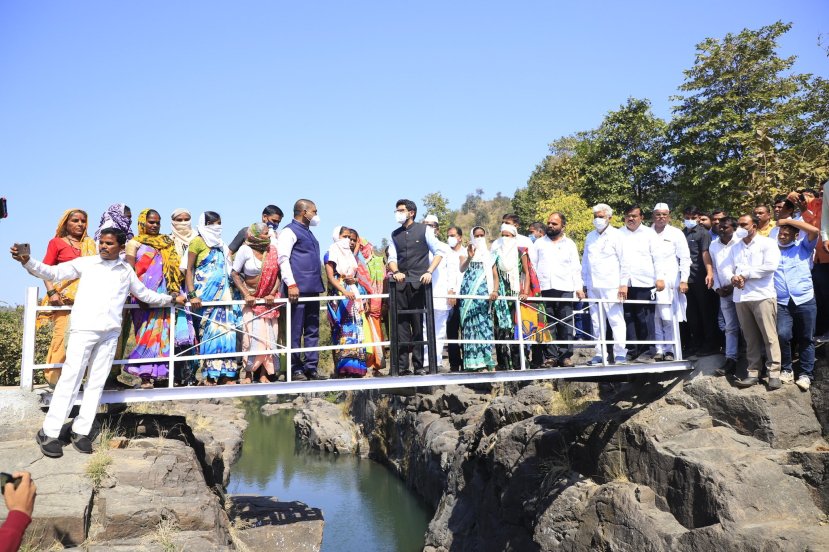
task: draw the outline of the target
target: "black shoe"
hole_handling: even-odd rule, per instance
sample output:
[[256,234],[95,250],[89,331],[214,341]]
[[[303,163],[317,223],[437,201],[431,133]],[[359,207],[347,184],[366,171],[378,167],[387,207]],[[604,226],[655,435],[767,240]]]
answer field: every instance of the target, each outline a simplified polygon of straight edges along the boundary
[[63,456],[63,443],[58,439],[46,436],[42,429],[36,434],[36,441],[39,446],[42,453],[46,456],[52,458],[58,458]]
[[745,377],[747,378],[739,379],[735,380],[734,384],[738,387],[743,388],[748,388],[758,383],[759,379],[756,377]]
[[769,379],[768,388],[770,390],[777,390],[781,388],[782,387],[782,383],[780,379],[781,378],[771,378]]
[[328,380],[330,376],[324,375],[322,375],[315,371],[313,372],[307,372],[305,375],[307,380]]
[[663,356],[664,361],[670,362],[675,360],[675,357],[673,352],[665,352]]
[[423,376],[429,373],[428,372],[426,369],[421,368],[414,371],[414,375],[419,376]]
[[716,375],[721,376],[734,375],[736,371],[736,360],[729,358],[727,358],[724,364],[720,367],[715,370]]
[[400,371],[399,372],[398,376],[409,376],[413,374],[412,370],[410,369],[405,369]]
[[307,381],[308,379],[304,373],[300,372],[294,372],[292,375],[292,381]]
[[72,432],[71,437],[71,442],[74,448],[79,452],[85,454],[90,454],[93,452],[92,443],[88,436],[84,435],[80,435]]

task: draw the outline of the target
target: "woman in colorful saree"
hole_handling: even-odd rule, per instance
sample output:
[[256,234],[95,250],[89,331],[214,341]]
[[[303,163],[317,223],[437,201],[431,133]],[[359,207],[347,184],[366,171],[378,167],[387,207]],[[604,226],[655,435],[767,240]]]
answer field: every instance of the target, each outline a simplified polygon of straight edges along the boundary
[[[364,238],[360,238],[356,231],[351,229],[351,238],[357,242],[358,280],[368,294],[382,294],[387,292],[386,268],[382,257],[375,254],[373,246]],[[382,317],[384,304],[382,298],[364,299],[364,323],[363,327],[367,342],[379,342],[383,341]],[[366,367],[372,369],[372,376],[381,376],[380,371],[383,367],[384,361],[383,346],[367,347]]]
[[[524,276],[529,274],[527,249],[518,247],[516,238],[518,234],[517,228],[511,224],[503,223],[501,227],[501,236],[495,243],[493,251],[498,274],[498,293],[500,297],[512,297],[519,296],[520,300],[524,302],[529,294],[529,279]],[[516,328],[515,301],[500,299],[494,304],[495,316],[495,335],[497,340],[508,340],[517,339]],[[502,368],[516,370],[520,368],[520,350],[518,345],[498,344],[496,348],[497,364]]]
[[[138,234],[125,245],[125,259],[134,269],[139,279],[147,288],[162,294],[176,293],[181,289],[182,277],[180,269],[180,258],[173,241],[169,236],[160,234],[160,214],[152,209],[144,209],[138,216]],[[130,354],[129,359],[170,357],[170,314],[168,309],[154,308],[139,308],[131,311],[135,335],[136,346]],[[141,379],[141,388],[152,388],[156,380],[168,378],[168,363],[164,361],[126,365],[126,372]]]
[[[242,351],[251,354],[243,357],[246,374],[242,376],[241,383],[251,383],[257,372],[259,383],[268,383],[274,380],[277,374],[278,356],[274,353],[255,353],[276,349],[277,345],[279,309],[274,308],[274,300],[278,295],[280,281],[276,247],[271,243],[268,225],[262,222],[253,224],[248,228],[245,241],[237,251],[233,261],[232,280],[246,302],[242,310],[244,330],[242,338]],[[253,304],[259,299],[264,299],[265,304]]]
[[[356,243],[356,231],[353,235],[350,228],[337,226],[334,230],[333,243],[324,257],[330,295],[340,295],[346,299],[328,302],[327,312],[331,328],[331,340],[333,345],[358,345],[364,342],[364,301],[357,296],[367,294],[366,290],[358,280],[358,263],[354,254]],[[366,349],[360,347],[332,351],[335,368],[335,376],[340,377],[362,377],[367,373],[366,356]]]
[[123,203],[111,204],[102,215],[100,221],[99,226],[95,233],[95,242],[99,241],[101,230],[108,228],[118,228],[124,231],[127,235],[127,241],[134,237],[131,227],[132,215],[130,208]]
[[[88,216],[85,211],[78,209],[69,209],[63,213],[59,221],[54,238],[49,241],[43,263],[52,266],[83,256],[88,256],[97,254],[95,242],[87,234]],[[70,311],[42,312],[38,317],[38,327],[49,320],[53,321],[53,334],[45,362],[49,364],[54,363],[62,363],[66,360],[65,346],[66,332],[68,331]],[[78,286],[78,279],[54,282],[44,281],[47,292],[40,306],[72,306]],[[48,384],[52,387],[56,384],[61,372],[60,368],[44,369],[43,374]]]
[[[497,299],[498,273],[486,242],[486,231],[479,226],[472,229],[473,241],[468,247],[468,256],[461,266],[463,274],[460,295],[488,295],[490,299],[462,299],[460,307],[460,322],[463,339],[476,340],[494,340],[493,322],[491,313],[492,303]],[[493,344],[481,343],[463,344],[463,361],[465,371],[493,370],[496,364],[493,354]]]
[[[200,317],[201,335],[199,341],[199,354],[206,355],[236,352],[236,342],[235,329],[236,319],[232,306],[209,306],[202,308],[202,301],[231,301],[231,288],[229,279],[230,255],[221,237],[221,217],[217,212],[207,211],[200,215],[197,227],[198,236],[191,241],[188,251],[186,281],[190,303],[195,316]],[[210,358],[202,361],[202,371],[203,381],[206,385],[225,384],[234,384],[237,373],[235,358]]]

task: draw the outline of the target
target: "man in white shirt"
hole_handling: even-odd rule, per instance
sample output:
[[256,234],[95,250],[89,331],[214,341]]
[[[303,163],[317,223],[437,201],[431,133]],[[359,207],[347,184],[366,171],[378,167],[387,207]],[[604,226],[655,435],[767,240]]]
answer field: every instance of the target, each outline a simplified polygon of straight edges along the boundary
[[[615,363],[620,364],[626,362],[626,349],[624,341],[626,336],[626,328],[622,303],[627,296],[627,283],[629,278],[624,262],[622,238],[619,230],[610,225],[613,212],[607,204],[597,204],[593,208],[595,230],[589,233],[585,241],[582,268],[583,282],[589,298],[613,301],[602,303],[590,303],[590,310],[592,326],[596,340],[601,334],[600,308],[604,310],[604,317],[612,330],[614,358]],[[591,365],[602,364],[606,358],[606,348],[597,344],[595,348],[595,356],[587,363]]]
[[[681,230],[670,225],[670,209],[666,203],[658,203],[653,210],[653,229],[657,236],[659,262],[663,264],[666,277],[666,288],[656,294],[657,302],[655,320],[655,340],[660,341],[674,341],[674,320],[681,322],[686,321],[686,297],[691,261],[687,239]],[[654,360],[672,361],[676,357],[673,345],[657,344]]]
[[[459,267],[467,260],[467,252],[462,242],[463,232],[460,227],[452,226],[447,231],[447,281],[448,295],[459,293],[462,279],[462,273]],[[447,324],[446,337],[451,340],[459,339],[460,333],[460,309],[457,299],[448,299],[447,302],[451,307]],[[450,371],[460,371],[462,367],[462,359],[460,344],[454,343],[447,346],[450,366]]]
[[[625,261],[628,271],[628,284],[627,299],[634,300],[651,301],[655,295],[654,291],[659,292],[665,289],[665,274],[659,259],[657,237],[654,230],[642,224],[643,218],[641,208],[636,204],[625,209],[625,225],[620,231],[623,238]],[[628,341],[651,342],[655,340],[655,329],[654,324],[655,308],[654,304],[636,304],[626,303],[624,307]],[[629,358],[641,362],[652,362],[651,345],[644,343],[629,346]]]
[[[450,246],[446,245],[445,248],[450,251],[442,260],[434,272],[432,278],[433,311],[434,315],[436,347],[437,371],[441,371],[444,342],[447,336],[449,318],[456,301],[447,296],[458,293],[460,281],[460,269],[458,254],[452,255]],[[439,220],[435,215],[429,214],[424,218],[424,223],[437,239],[439,239]],[[428,369],[429,363],[427,346],[424,346],[424,367]],[[435,257],[430,251],[430,263]],[[424,334],[426,331],[424,318]],[[457,237],[454,242],[457,246]]]
[[724,365],[716,370],[717,375],[735,375],[738,358],[738,353],[740,330],[740,325],[733,298],[733,286],[725,271],[732,248],[739,241],[734,235],[737,228],[737,220],[732,217],[726,217],[720,220],[718,231],[718,238],[710,243],[709,251],[713,266],[714,283],[713,288],[719,297],[720,305],[720,312],[724,318],[725,348],[725,355],[726,359]]
[[780,253],[776,241],[759,235],[757,230],[759,222],[756,216],[744,215],[739,218],[735,234],[740,240],[731,250],[722,274],[733,284],[733,298],[741,328],[746,341],[746,353],[748,362],[747,377],[734,381],[737,386],[743,388],[750,387],[759,382],[759,373],[762,366],[762,354],[765,349],[767,370],[769,378],[768,389],[773,390],[778,389],[783,385],[780,379],[781,355],[777,332],[777,295],[774,284],[774,275],[779,265]]
[[[45,265],[26,254],[20,255],[16,246],[11,248],[12,257],[23,265],[29,273],[39,278],[50,281],[79,279],[78,291],[71,311],[70,326],[65,361],[41,430],[37,434],[36,440],[45,456],[56,458],[62,456],[63,443],[59,439],[61,429],[73,406],[87,366],[89,366],[87,382],[80,410],[72,425],[71,442],[77,451],[88,454],[93,451],[89,436],[106,379],[110,371],[121,329],[123,305],[130,293],[139,300],[155,307],[170,305],[174,299],[170,296],[157,293],[146,288],[129,265],[119,256],[126,242],[126,234],[118,228],[108,228],[101,231],[98,247],[99,255],[82,257],[54,266]],[[183,295],[177,295],[175,302],[182,305],[185,300]]]
[[[572,299],[575,295],[579,300],[584,298],[581,264],[576,244],[565,235],[566,223],[566,216],[558,211],[549,215],[547,222],[547,233],[543,238],[537,239],[529,251],[530,259],[538,277],[542,297]],[[569,301],[544,302],[547,320],[553,340],[572,341],[574,336],[573,302]],[[559,345],[553,343],[546,346],[545,365],[550,367],[561,366],[572,366],[573,344]]]

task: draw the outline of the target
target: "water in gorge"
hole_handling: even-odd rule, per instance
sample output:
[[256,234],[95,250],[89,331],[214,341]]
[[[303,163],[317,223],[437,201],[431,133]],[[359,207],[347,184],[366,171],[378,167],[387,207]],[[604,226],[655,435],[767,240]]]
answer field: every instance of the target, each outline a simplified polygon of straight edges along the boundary
[[409,552],[422,550],[424,532],[432,515],[427,506],[404,485],[390,470],[375,462],[354,456],[323,453],[305,448],[296,440],[293,422],[294,410],[284,410],[270,416],[260,415],[260,407],[264,399],[246,399],[246,416],[249,424],[244,436],[242,455],[232,468],[228,491],[232,494],[253,494],[276,497],[281,501],[300,501],[323,512],[324,521],[323,552],[342,552],[375,550]]

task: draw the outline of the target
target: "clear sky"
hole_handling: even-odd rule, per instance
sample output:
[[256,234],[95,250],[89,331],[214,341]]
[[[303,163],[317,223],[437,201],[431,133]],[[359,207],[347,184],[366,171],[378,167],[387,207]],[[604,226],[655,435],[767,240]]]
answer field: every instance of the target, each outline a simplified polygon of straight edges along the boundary
[[[441,191],[456,209],[475,188],[509,195],[524,184],[554,138],[594,127],[630,96],[650,98],[657,116],[670,117],[670,98],[693,63],[697,42],[782,20],[795,24],[782,42],[781,54],[799,56],[795,70],[829,76],[829,60],[816,43],[821,32],[829,39],[829,4],[825,0],[654,2],[390,2],[162,1],[120,2],[3,0],[0,4],[0,195],[8,197],[10,218],[0,221],[0,241],[3,251],[14,241],[30,241],[34,255],[41,257],[64,208],[81,207],[90,213],[92,231],[108,204],[125,201],[136,213],[149,206],[162,212],[163,232],[169,232],[169,213],[177,207],[221,212],[228,242],[239,228],[259,219],[262,207],[273,202],[289,213],[296,198],[316,200],[322,221],[315,234],[326,249],[334,225],[351,225],[376,244],[394,228],[394,201],[404,196],[419,202],[428,192]],[[26,285],[38,284],[4,253],[0,257],[0,302],[21,303]]]

